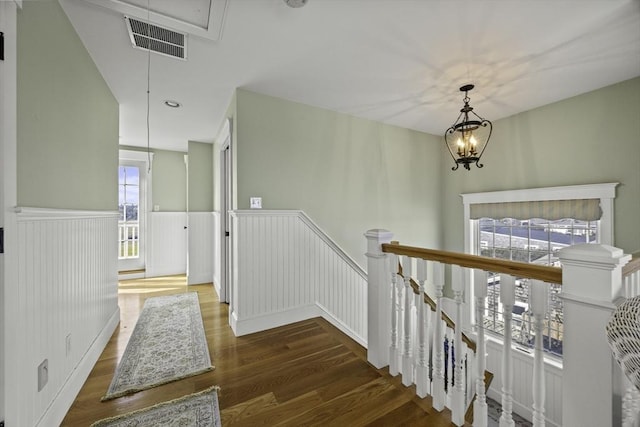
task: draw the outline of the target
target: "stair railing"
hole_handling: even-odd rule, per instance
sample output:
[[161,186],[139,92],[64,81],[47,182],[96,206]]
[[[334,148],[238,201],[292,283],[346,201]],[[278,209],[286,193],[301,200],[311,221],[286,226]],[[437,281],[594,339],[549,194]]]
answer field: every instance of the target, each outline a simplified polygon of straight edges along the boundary
[[[388,366],[392,375],[400,374],[404,385],[416,384],[416,392],[421,397],[431,395],[433,408],[440,411],[446,407],[450,409],[452,423],[459,426],[464,424],[467,405],[475,398],[473,405],[473,425],[487,426],[487,407],[485,389],[486,355],[484,329],[481,320],[476,326],[477,339],[475,349],[464,342],[461,327],[451,329],[442,319],[443,293],[445,281],[445,265],[451,265],[451,286],[455,303],[455,317],[451,323],[463,325],[463,298],[465,290],[465,277],[474,276],[473,296],[475,305],[476,319],[483,319],[488,282],[488,272],[501,273],[500,296],[503,305],[504,337],[504,348],[502,364],[502,406],[501,425],[513,425],[512,409],[513,403],[512,340],[511,334],[512,312],[515,300],[515,277],[531,279],[530,307],[534,318],[534,335],[542,338],[548,297],[548,283],[562,283],[562,270],[558,268],[501,260],[465,254],[419,248],[390,243],[391,234],[381,230],[373,230],[366,234],[369,241],[368,251],[369,265],[369,327],[368,360],[378,367]],[[536,339],[534,353],[533,392],[533,422],[537,427],[545,424],[545,399],[544,366],[542,339]],[[416,303],[428,285],[435,289],[435,315],[424,308],[425,304]],[[371,307],[385,307],[389,310],[387,336],[383,333],[385,317],[376,318]],[[382,272],[381,260],[388,262],[386,272],[388,279],[372,277],[372,272]],[[414,297],[411,281],[414,271],[419,290],[418,298]],[[402,277],[395,271],[399,261],[402,265]],[[378,353],[384,351],[389,348],[387,358]],[[387,298],[390,302],[385,306],[382,298]],[[470,269],[470,275],[465,274],[464,269]]]
[[[416,282],[411,275],[411,260],[407,257],[402,257],[402,262],[398,263],[396,271],[391,275],[396,303],[392,303],[392,324],[396,325],[396,333],[392,332],[391,350],[396,356],[390,358],[395,361],[390,371],[394,376],[399,373],[398,368],[402,367],[402,381],[405,386],[416,384],[416,394],[422,398],[432,393],[434,378],[444,385],[445,396],[439,396],[438,407],[450,406],[454,403],[465,408],[463,418],[471,423],[473,415],[471,403],[475,397],[474,388],[476,372],[473,371],[476,349],[476,343],[465,334],[446,313],[438,309],[438,305],[427,293],[426,287],[428,263],[424,260],[417,260]],[[483,383],[483,391],[490,383],[493,374],[482,371],[480,377]],[[389,259],[392,264],[398,262],[398,256],[392,255]],[[440,328],[443,338],[436,339],[434,335]],[[408,268],[410,272],[404,273],[403,264]],[[402,347],[397,343],[402,336]],[[401,356],[403,362],[397,365]],[[441,362],[434,365],[434,360]]]

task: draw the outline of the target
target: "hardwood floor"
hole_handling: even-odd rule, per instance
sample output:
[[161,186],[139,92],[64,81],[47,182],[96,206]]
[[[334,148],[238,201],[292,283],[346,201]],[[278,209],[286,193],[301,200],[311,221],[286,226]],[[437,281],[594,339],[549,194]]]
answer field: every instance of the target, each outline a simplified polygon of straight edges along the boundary
[[[366,350],[324,320],[318,318],[242,337],[235,337],[228,325],[228,305],[219,303],[212,285],[187,286],[183,275],[162,278],[124,281],[120,283],[119,298],[121,321],[65,418],[62,426],[87,426],[100,419],[139,409],[205,389],[212,385],[220,385],[219,400],[223,426],[285,425],[290,426],[326,425],[331,426],[397,426],[401,425],[450,426],[450,413],[446,409],[440,413],[431,409],[431,398],[419,399],[415,394],[415,387],[406,388],[386,370],[378,370],[366,363]],[[192,291],[198,292],[210,353],[215,369],[210,372],[105,402],[99,401],[108,387],[146,298],[150,297]]]

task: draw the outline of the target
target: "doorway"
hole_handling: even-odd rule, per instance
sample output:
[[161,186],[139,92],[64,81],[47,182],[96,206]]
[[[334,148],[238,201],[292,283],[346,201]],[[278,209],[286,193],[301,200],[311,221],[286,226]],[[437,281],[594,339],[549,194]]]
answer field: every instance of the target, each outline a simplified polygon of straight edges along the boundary
[[118,231],[118,272],[144,273],[146,268],[146,258],[147,238],[146,227],[148,195],[147,187],[148,178],[148,161],[141,156],[147,157],[147,153],[137,152],[130,152],[121,150],[118,171],[118,206],[119,210]]
[[231,303],[232,263],[231,217],[230,212],[233,208],[233,189],[231,127],[231,119],[227,119],[221,134],[220,171],[220,198],[221,203],[220,226],[220,247],[221,249],[220,262],[221,273],[220,278],[220,302]]

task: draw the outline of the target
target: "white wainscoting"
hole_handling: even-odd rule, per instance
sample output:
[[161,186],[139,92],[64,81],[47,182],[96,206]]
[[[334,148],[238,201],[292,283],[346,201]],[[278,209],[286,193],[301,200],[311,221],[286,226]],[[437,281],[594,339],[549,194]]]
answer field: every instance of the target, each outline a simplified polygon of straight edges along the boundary
[[[7,372],[11,386],[11,395],[8,399],[7,420],[11,425],[30,426],[38,425],[47,426],[59,425],[119,322],[119,312],[117,296],[117,212],[94,212],[25,208],[19,208],[16,215],[18,236],[17,249],[17,283],[6,285],[18,288],[10,293],[17,296],[15,315],[6,320],[11,331],[7,341],[9,351],[15,355],[8,358]],[[37,366],[48,359],[48,383],[38,392]]]
[[209,283],[213,282],[213,259],[214,255],[213,251],[214,243],[214,218],[212,212],[188,212],[189,224],[189,236],[188,245],[189,249],[188,264],[188,285],[196,284]]
[[213,279],[214,287],[216,291],[218,296],[220,296],[221,290],[220,288],[221,284],[221,275],[222,277],[221,268],[221,246],[220,223],[220,212],[213,212]]
[[318,316],[322,316],[365,347],[367,339],[367,288],[366,273],[315,224],[302,211],[244,210],[232,212],[233,265],[234,275],[231,293],[231,324],[236,335],[243,335]]
[[[517,349],[513,353],[512,365],[513,369],[513,410],[528,420],[532,420],[533,385],[533,349],[530,355]],[[545,413],[547,426],[562,426],[562,368],[552,363],[545,363]],[[499,402],[501,398],[502,376],[502,365],[503,343],[490,339],[487,342],[487,363],[486,370],[494,374],[493,382],[486,395]]]
[[186,212],[152,212],[148,215],[150,219],[148,253],[146,268],[146,277],[155,277],[167,275],[185,274],[187,270],[187,241],[188,235],[187,231],[188,219]]

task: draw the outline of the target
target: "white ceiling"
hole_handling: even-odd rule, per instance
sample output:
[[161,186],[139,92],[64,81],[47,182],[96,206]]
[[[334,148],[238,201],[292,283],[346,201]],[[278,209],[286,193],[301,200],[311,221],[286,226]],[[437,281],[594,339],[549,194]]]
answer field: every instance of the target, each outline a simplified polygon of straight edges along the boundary
[[[353,115],[439,135],[456,120],[463,97],[458,88],[468,82],[477,86],[469,95],[476,112],[492,121],[640,75],[640,0],[311,0],[302,8],[291,8],[279,0],[149,0],[151,22],[181,31],[191,30],[186,61],[151,54],[150,70],[150,142],[152,147],[186,151],[187,141],[213,142],[235,89],[241,88]],[[131,47],[123,16],[123,11],[146,21],[146,0],[59,0],[120,105],[120,144],[146,146],[146,112],[147,52]],[[179,101],[183,106],[175,110],[162,105],[168,99]]]

